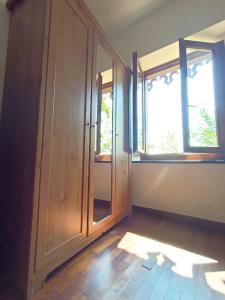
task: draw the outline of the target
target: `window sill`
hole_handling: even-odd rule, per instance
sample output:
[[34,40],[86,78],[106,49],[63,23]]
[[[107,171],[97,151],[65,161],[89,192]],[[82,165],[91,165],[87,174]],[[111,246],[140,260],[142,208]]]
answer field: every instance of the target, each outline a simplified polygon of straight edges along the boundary
[[200,161],[201,160],[138,160],[140,161],[135,160],[131,162],[135,164],[143,164],[147,163],[152,164],[158,163],[173,164],[225,164],[225,160],[207,160],[209,161],[204,160]]
[[111,163],[112,161],[112,155],[108,154],[98,154],[100,155],[95,155],[95,162],[100,163]]
[[133,163],[183,163],[188,164],[186,163],[214,164],[225,164],[225,155],[222,153],[184,153],[180,154],[171,154],[151,155],[147,155],[141,154],[140,156],[140,160],[134,160]]

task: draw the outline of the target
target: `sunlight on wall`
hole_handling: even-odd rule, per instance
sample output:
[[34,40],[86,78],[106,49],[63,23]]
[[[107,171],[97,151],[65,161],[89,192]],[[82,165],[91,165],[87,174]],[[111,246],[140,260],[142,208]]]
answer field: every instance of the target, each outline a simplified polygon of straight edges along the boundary
[[187,251],[161,242],[131,233],[128,231],[120,243],[119,242],[118,248],[122,249],[141,258],[145,260],[151,259],[151,255],[156,255],[156,261],[157,265],[161,266],[167,260],[171,261],[172,271],[177,274],[188,278],[193,279],[193,268],[195,265],[214,264],[219,261]]
[[150,183],[152,184],[152,192],[157,191],[157,188],[158,190],[165,179],[166,181],[166,179],[169,174],[168,175],[169,171],[169,169],[170,168],[166,167],[162,170],[161,169],[161,173],[160,171],[158,175],[157,173],[157,177],[156,175],[155,178],[154,182]]

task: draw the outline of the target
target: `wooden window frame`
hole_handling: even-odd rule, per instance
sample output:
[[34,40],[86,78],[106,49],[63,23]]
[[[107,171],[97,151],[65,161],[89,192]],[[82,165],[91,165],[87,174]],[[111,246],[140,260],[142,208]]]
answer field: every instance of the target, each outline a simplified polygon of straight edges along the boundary
[[95,154],[98,155],[100,154],[101,150],[101,116],[102,98],[103,89],[102,80],[103,80],[102,77],[101,73],[98,74],[97,85],[97,120],[96,125],[97,130],[96,134],[97,136],[96,141],[97,139],[96,146],[96,150]]
[[[146,86],[146,85],[144,73],[139,62],[138,63],[138,68],[139,72],[138,73],[138,78],[137,83],[138,85],[140,81],[142,84],[142,141],[141,150],[142,151],[138,150],[141,154],[142,153],[146,151],[146,135],[147,137],[146,130],[146,116],[145,118],[146,112],[146,99],[145,95],[146,91],[145,92]],[[138,139],[137,137],[137,146],[139,149]],[[138,112],[138,103],[137,105],[137,114]],[[138,132],[138,129],[137,130]]]
[[[225,153],[225,142],[224,135],[221,128],[225,128],[225,110],[224,112],[225,97],[223,89],[223,78],[220,63],[224,64],[221,53],[222,49],[225,53],[224,41],[217,43],[209,43],[193,41],[188,40],[180,39],[179,45],[180,51],[180,59],[181,81],[182,105],[183,129],[183,136],[184,152],[199,153]],[[187,64],[187,60],[186,49],[190,48],[204,50],[209,50],[212,52],[214,65],[213,71],[214,79],[215,103],[216,112],[217,134],[219,146],[217,147],[196,147],[190,146],[189,141],[189,124],[188,101],[188,86],[187,79],[188,75]]]
[[138,150],[138,116],[137,112],[138,106],[138,53],[136,52],[134,52],[132,58],[133,79],[133,125],[133,153],[137,152]]
[[[136,51],[134,54],[133,52],[133,73],[137,73],[137,77],[133,75],[133,121],[134,119],[133,126],[133,133],[134,131],[133,138],[133,152],[137,152],[142,153],[146,151],[145,146],[146,148],[146,135],[147,137],[146,130],[146,119],[145,114],[146,100],[145,102],[146,96],[145,98],[146,90],[145,92],[146,87],[145,76],[140,64],[138,60],[138,56]],[[142,151],[139,150],[138,135],[138,85],[141,79],[142,83],[142,146]]]
[[[207,162],[219,162],[223,163],[225,160],[225,134],[223,134],[225,126],[225,75],[223,75],[225,68],[224,41],[215,44],[211,43],[206,43],[181,39],[179,40],[180,58],[171,61],[148,70],[144,71],[144,86],[146,87],[147,78],[155,74],[160,73],[171,68],[180,69],[181,75],[181,91],[182,95],[181,99],[182,109],[182,121],[184,152],[172,154],[155,154],[151,155],[146,153],[146,133],[147,135],[146,101],[144,101],[144,106],[145,112],[143,115],[145,126],[145,153],[140,153],[140,161],[157,161],[161,162],[166,161],[181,161],[188,162],[186,161]],[[187,88],[187,67],[186,48],[206,49],[212,51],[214,64],[214,79],[215,101],[216,112],[217,132],[219,147],[189,147],[189,141],[188,107],[187,105],[188,101]],[[134,77],[134,85],[133,89],[134,95],[134,101],[133,109],[137,108],[137,98],[135,98],[137,94],[137,90],[138,76],[136,82]],[[133,126],[138,133],[137,121],[135,118]],[[137,69],[133,68],[133,72],[138,71],[138,58],[137,60]],[[145,100],[147,91],[145,87],[144,96]],[[134,139],[135,141],[135,134]]]

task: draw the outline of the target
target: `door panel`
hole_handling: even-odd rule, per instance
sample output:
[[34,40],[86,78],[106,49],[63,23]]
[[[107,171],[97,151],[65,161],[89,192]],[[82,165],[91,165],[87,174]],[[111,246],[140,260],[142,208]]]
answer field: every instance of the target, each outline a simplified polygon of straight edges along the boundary
[[115,153],[114,148],[114,125],[115,121],[114,112],[115,102],[114,91],[115,81],[114,56],[111,48],[105,39],[95,31],[94,35],[93,52],[93,58],[92,93],[91,118],[90,168],[89,181],[89,206],[88,229],[89,236],[90,235],[102,229],[114,220],[114,194],[113,190],[114,182],[114,157]]
[[129,104],[129,78],[127,70],[121,63],[117,63],[117,73],[116,96],[116,216],[125,213],[129,208],[129,159],[128,149],[129,147],[129,132],[128,128]]
[[84,165],[86,166],[84,154],[88,143],[85,143],[85,136],[88,136],[89,126],[85,127],[86,109],[86,89],[90,87],[87,81],[89,71],[87,66],[92,65],[88,61],[89,45],[90,37],[89,28],[85,20],[63,0],[52,1],[52,13],[49,56],[45,114],[44,125],[42,158],[40,192],[40,200],[37,249],[37,268],[39,268],[47,262],[59,255],[77,243],[86,236],[86,199],[84,199],[83,191],[88,188],[83,183]]

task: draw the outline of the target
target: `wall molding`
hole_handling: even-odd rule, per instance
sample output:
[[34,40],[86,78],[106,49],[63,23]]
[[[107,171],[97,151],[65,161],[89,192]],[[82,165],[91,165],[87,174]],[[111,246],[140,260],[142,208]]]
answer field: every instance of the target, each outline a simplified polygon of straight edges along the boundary
[[205,219],[194,217],[184,215],[165,211],[158,210],[150,208],[142,207],[134,205],[133,207],[133,211],[135,212],[139,212],[146,213],[146,214],[160,217],[172,220],[177,222],[189,224],[204,228],[204,229],[208,229],[217,231],[221,232],[225,234],[225,223],[223,223],[215,221]]

